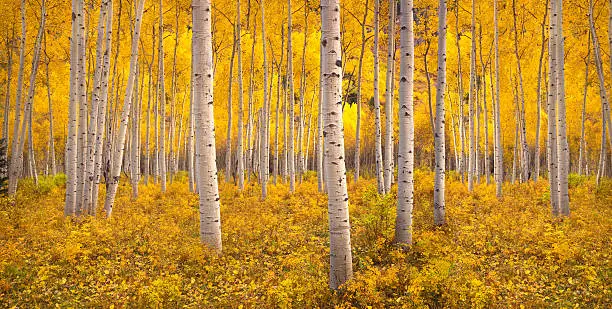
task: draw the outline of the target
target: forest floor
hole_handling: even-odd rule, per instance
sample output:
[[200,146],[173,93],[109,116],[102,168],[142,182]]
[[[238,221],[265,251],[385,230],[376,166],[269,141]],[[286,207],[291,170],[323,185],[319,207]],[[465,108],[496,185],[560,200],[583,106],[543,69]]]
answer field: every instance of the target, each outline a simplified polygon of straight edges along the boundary
[[564,220],[551,218],[547,180],[504,186],[504,199],[496,199],[493,185],[477,185],[471,194],[460,181],[448,179],[447,185],[446,226],[434,228],[432,210],[433,174],[418,170],[415,176],[414,245],[406,250],[393,244],[396,190],[384,197],[377,195],[375,181],[367,180],[349,186],[354,278],[338,293],[328,289],[328,227],[326,197],[317,192],[316,176],[309,173],[293,195],[286,185],[270,185],[268,200],[261,202],[259,186],[250,184],[241,194],[234,186],[221,183],[223,254],[217,255],[199,243],[197,196],[189,192],[184,174],[176,179],[164,195],[156,185],[141,185],[139,198],[132,202],[127,180],[122,182],[111,219],[104,219],[100,210],[97,218],[73,219],[63,217],[64,177],[42,178],[38,187],[25,180],[15,199],[3,199],[0,203],[0,307],[113,307],[285,307],[428,307],[432,308],[555,307],[611,308],[612,302],[612,181],[607,180],[597,189],[593,179],[570,175],[571,216]]

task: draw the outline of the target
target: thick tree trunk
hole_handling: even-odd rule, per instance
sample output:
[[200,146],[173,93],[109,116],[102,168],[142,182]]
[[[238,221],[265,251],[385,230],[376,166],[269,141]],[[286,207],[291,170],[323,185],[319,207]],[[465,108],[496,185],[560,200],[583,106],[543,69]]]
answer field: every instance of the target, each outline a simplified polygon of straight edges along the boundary
[[435,163],[436,165],[434,183],[434,224],[439,226],[445,224],[445,166],[446,158],[445,135],[445,117],[444,94],[446,83],[446,42],[447,24],[446,20],[447,10],[447,4],[446,0],[440,0],[438,14],[439,18],[438,33],[438,69],[436,86],[437,90],[436,101],[436,119],[435,128],[436,134],[434,135],[435,145]]
[[570,154],[569,153],[569,146],[567,137],[566,120],[565,92],[564,57],[563,16],[563,5],[562,0],[557,0],[556,12],[557,24],[557,44],[556,48],[557,58],[557,98],[558,106],[557,110],[558,132],[557,130],[558,138],[557,145],[558,149],[559,165],[559,190],[558,188],[560,214],[568,217],[570,213],[569,202],[568,185],[569,163]]
[[325,155],[326,185],[328,193],[328,207],[330,234],[330,287],[335,290],[352,277],[352,259],[350,239],[350,228],[346,176],[343,126],[342,115],[342,78],[340,32],[340,5],[338,0],[322,0],[321,5],[322,35],[322,46],[324,58],[324,80],[323,123],[325,142],[329,147],[325,147]]
[[395,232],[395,241],[400,243],[412,244],[412,213],[414,201],[414,122],[413,96],[414,76],[414,45],[413,22],[413,0],[402,0],[400,3],[400,55],[399,108],[398,112],[399,120],[398,178],[398,201]]
[[560,211],[559,207],[558,190],[559,183],[558,174],[557,132],[556,121],[557,83],[556,72],[557,68],[556,39],[556,20],[555,16],[556,12],[556,0],[551,1],[549,44],[549,62],[548,103],[548,133],[547,148],[548,170],[550,186],[550,194],[552,213],[554,216],[558,216]]
[[200,239],[207,245],[218,252],[222,250],[221,235],[220,208],[217,175],[214,124],[213,101],[213,76],[211,10],[210,0],[193,0],[192,4],[193,12],[193,36],[192,41],[193,47],[194,96],[196,135],[196,143],[198,192],[200,197],[199,209],[200,213]]

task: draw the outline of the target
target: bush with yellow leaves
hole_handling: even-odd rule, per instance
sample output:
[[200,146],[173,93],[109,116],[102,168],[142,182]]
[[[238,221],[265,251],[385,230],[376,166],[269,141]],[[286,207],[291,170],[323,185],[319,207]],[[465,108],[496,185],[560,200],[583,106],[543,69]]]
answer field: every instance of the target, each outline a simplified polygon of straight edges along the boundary
[[63,213],[64,186],[62,176],[41,179],[39,186],[25,180],[15,198],[0,201],[0,307],[192,307],[375,307],[437,308],[544,307],[563,307],[608,308],[612,306],[610,247],[612,235],[612,183],[606,180],[597,189],[592,178],[571,176],[571,216],[563,220],[551,217],[547,181],[504,186],[504,199],[497,200],[493,186],[477,185],[472,194],[457,180],[449,180],[447,186],[447,226],[434,228],[432,210],[433,174],[417,170],[415,177],[414,244],[408,249],[393,244],[396,197],[396,189],[386,196],[377,195],[374,181],[364,180],[349,186],[355,277],[338,292],[328,289],[329,256],[326,196],[317,192],[316,177],[309,175],[292,195],[285,184],[270,185],[267,201],[260,201],[260,187],[250,182],[241,193],[234,185],[220,183],[222,226],[224,251],[220,256],[208,250],[199,242],[197,196],[189,192],[185,177],[177,177],[164,194],[156,185],[141,185],[139,198],[132,201],[127,181],[122,181],[112,218],[64,218]]

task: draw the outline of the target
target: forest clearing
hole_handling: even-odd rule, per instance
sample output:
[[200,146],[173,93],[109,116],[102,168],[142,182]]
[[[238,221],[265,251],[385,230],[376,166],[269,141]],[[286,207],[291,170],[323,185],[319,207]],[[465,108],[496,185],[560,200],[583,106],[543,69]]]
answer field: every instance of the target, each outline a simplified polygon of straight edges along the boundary
[[612,88],[612,0],[157,0],[3,0],[0,17],[0,308],[169,308],[178,307],[201,308],[612,308],[612,118],[609,94]]

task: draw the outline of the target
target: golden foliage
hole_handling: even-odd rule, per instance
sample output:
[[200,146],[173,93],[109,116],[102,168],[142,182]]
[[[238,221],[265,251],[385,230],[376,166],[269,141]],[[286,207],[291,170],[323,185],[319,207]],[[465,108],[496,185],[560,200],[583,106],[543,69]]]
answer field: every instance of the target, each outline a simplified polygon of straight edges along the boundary
[[551,219],[546,182],[506,186],[504,200],[497,201],[493,186],[480,185],[472,194],[458,181],[449,181],[447,195],[448,225],[434,229],[431,206],[432,174],[417,170],[414,218],[414,245],[407,250],[392,243],[395,214],[395,190],[387,197],[378,196],[374,182],[366,180],[349,186],[355,278],[338,293],[328,289],[328,245],[326,197],[317,192],[316,182],[310,176],[292,196],[285,185],[270,186],[269,198],[261,203],[258,185],[249,184],[241,194],[233,185],[221,184],[222,217],[224,252],[218,256],[199,243],[197,196],[189,192],[185,181],[175,181],[164,195],[156,185],[141,185],[139,200],[131,201],[127,185],[121,187],[112,219],[90,218],[78,220],[64,218],[62,211],[64,192],[61,179],[43,179],[40,187],[25,182],[16,199],[4,199],[0,205],[0,307],[45,307],[55,304],[61,307],[182,307],[374,307],[459,308],[520,307],[610,307],[612,296],[610,285],[612,272],[609,243],[612,238],[612,184],[608,180],[598,189],[591,178],[571,177],[572,216],[566,220]]

